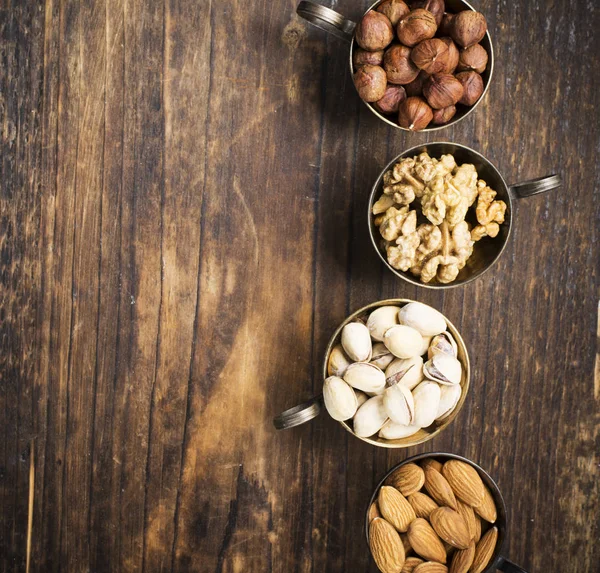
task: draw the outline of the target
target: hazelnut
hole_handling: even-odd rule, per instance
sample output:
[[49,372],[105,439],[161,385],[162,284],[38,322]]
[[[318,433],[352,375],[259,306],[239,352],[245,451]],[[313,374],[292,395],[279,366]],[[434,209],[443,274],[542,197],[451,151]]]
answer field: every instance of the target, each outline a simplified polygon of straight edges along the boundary
[[438,27],[438,31],[439,35],[444,36],[450,35],[451,28],[453,20],[454,20],[455,14],[446,12],[443,15],[441,23]]
[[387,16],[378,12],[371,10],[365,14],[357,26],[355,34],[355,38],[359,46],[364,49],[370,51],[375,51],[385,49],[392,41],[394,36],[393,32],[393,28]]
[[439,73],[431,76],[425,83],[423,89],[423,93],[430,106],[435,109],[441,109],[455,104],[460,100],[463,95],[463,88],[462,83],[450,74],[445,74]]
[[375,9],[379,12],[385,15],[390,21],[394,28],[400,20],[411,11],[406,3],[402,0],[385,0]]
[[412,131],[419,131],[425,128],[432,121],[433,114],[432,110],[422,97],[410,97],[400,104],[398,117],[399,125]]
[[443,73],[453,73],[455,70],[459,62],[460,54],[458,49],[456,45],[450,37],[444,37],[440,39],[447,45],[448,49],[448,57],[446,61],[446,66],[440,71]]
[[365,64],[376,65],[380,66],[383,62],[383,58],[384,50],[370,51],[364,50],[360,48],[356,48],[353,52],[353,64],[355,68]]
[[465,71],[457,74],[456,79],[463,85],[463,94],[459,101],[459,103],[470,106],[477,102],[477,101],[481,96],[484,90],[484,84],[481,75],[474,71]]
[[382,114],[388,114],[397,113],[400,105],[406,98],[406,94],[405,89],[401,86],[390,84],[388,84],[384,96],[379,100],[373,104],[374,108]]
[[465,48],[473,45],[481,41],[487,30],[487,24],[485,16],[479,12],[467,10],[457,13],[453,20],[450,32],[451,36],[456,43]]
[[459,61],[457,69],[459,71],[475,71],[481,74],[486,68],[488,61],[488,52],[479,44],[475,44],[462,50],[459,55]]
[[453,105],[444,108],[433,110],[433,118],[432,122],[437,125],[442,125],[447,123],[453,118],[456,113],[456,107]]
[[445,10],[445,4],[444,0],[419,0],[411,4],[412,9],[422,8],[429,11],[434,15],[438,28],[441,23]]
[[421,71],[415,80],[404,86],[407,96],[409,97],[422,95],[423,85],[429,76],[425,71]]
[[424,40],[433,38],[437,29],[435,18],[432,13],[427,10],[421,9],[412,10],[412,11],[399,21],[396,29],[399,40],[406,46],[412,47]]
[[410,57],[411,53],[411,49],[405,46],[396,44],[390,47],[385,53],[383,66],[387,75],[387,79],[390,83],[399,84],[405,84],[409,83],[415,79],[419,73],[419,69],[415,66]]
[[363,65],[354,73],[354,82],[359,95],[365,102],[374,102],[381,99],[385,94],[387,83],[386,74],[383,68],[379,66],[369,65]]
[[433,39],[425,40],[421,42],[414,47],[411,53],[411,58],[417,67],[429,74],[440,72],[447,67],[448,59],[448,45],[440,39],[435,38]]

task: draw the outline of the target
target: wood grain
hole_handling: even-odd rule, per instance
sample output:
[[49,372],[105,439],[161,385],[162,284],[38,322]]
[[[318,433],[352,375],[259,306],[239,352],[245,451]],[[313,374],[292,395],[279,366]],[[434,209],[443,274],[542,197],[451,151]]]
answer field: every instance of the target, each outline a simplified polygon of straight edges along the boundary
[[[266,3],[116,0],[7,0],[0,5],[0,507],[0,572],[26,570],[28,519],[32,522],[30,570],[60,572],[146,571],[255,572],[376,571],[363,540],[363,516],[374,485],[390,466],[413,453],[437,450],[456,452],[477,461],[497,479],[510,511],[507,554],[529,571],[594,571],[599,560],[600,430],[598,367],[599,230],[600,72],[600,10],[593,2],[484,0],[475,4],[487,15],[496,53],[495,77],[487,98],[467,120],[434,136],[396,132],[377,120],[357,98],[347,68],[347,45],[298,19],[293,0]],[[322,354],[332,332],[349,312],[370,302],[392,296],[416,298],[439,308],[457,325],[470,348],[473,372],[472,392],[454,425],[431,443],[406,451],[380,451],[355,439],[325,416],[303,427],[279,433],[272,428],[271,417],[319,391]],[[495,269],[471,285],[441,293],[403,284],[383,268],[370,246],[365,219],[368,190],[384,164],[407,147],[436,138],[470,145],[490,158],[511,183],[558,171],[565,181],[560,191],[518,202],[511,241]],[[338,0],[330,5],[357,20],[369,3]],[[30,475],[34,475],[33,513],[29,510]]]

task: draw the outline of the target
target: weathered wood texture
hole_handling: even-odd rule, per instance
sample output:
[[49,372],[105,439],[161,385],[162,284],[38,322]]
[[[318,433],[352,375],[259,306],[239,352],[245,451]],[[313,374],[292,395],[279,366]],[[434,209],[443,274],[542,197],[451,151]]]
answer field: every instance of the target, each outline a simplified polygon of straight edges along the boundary
[[[511,182],[560,170],[565,186],[558,192],[518,202],[512,239],[500,263],[482,279],[444,294],[399,283],[376,259],[366,235],[365,204],[372,181],[391,157],[427,137],[400,133],[383,125],[358,101],[347,70],[347,46],[295,17],[295,0],[250,3],[233,0],[98,0],[94,2],[3,0],[0,11],[0,572],[25,570],[30,459],[36,450],[31,571],[373,572],[363,539],[362,516],[374,483],[389,466],[418,451],[447,450],[473,458],[497,478],[510,509],[509,556],[531,571],[563,573],[598,571],[600,495],[600,373],[596,365],[600,221],[598,154],[600,150],[600,9],[596,2],[486,0],[476,4],[488,17],[496,48],[496,74],[488,97],[469,119],[432,137],[469,144],[491,158]],[[321,354],[332,331],[351,309],[390,295],[416,298],[442,309],[461,330],[472,352],[472,392],[457,422],[434,442],[407,452],[378,450],[353,438],[326,416],[302,428],[276,433],[271,416],[319,391]],[[357,19],[369,2],[338,1],[337,9]]]

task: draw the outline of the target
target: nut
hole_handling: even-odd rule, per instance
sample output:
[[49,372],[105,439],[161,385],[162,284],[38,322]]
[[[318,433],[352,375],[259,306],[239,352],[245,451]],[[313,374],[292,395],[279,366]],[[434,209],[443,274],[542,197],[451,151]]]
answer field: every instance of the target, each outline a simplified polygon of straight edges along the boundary
[[449,122],[453,118],[456,113],[456,107],[453,105],[444,108],[433,110],[433,120],[432,120],[435,125],[443,125]]
[[457,510],[461,515],[467,526],[469,534],[471,540],[475,539],[477,533],[477,529],[476,522],[478,519],[475,515],[473,508],[465,503],[459,499],[457,499]]
[[416,492],[408,496],[408,501],[412,506],[417,517],[428,519],[433,511],[439,507],[435,501],[425,494],[421,492]]
[[421,71],[415,80],[414,80],[408,84],[404,85],[405,90],[408,97],[419,96],[422,94],[423,85],[425,81],[430,75],[425,72]]
[[447,45],[448,49],[448,57],[444,69],[440,70],[443,73],[453,73],[457,67],[460,59],[460,54],[458,49],[455,43],[451,38],[446,36],[446,37],[439,38]]
[[413,423],[421,428],[425,428],[429,426],[434,422],[439,406],[441,393],[440,386],[434,382],[427,381],[423,381],[413,390],[414,412]]
[[[386,484],[391,486],[397,489],[406,497],[416,493],[423,487],[425,479],[424,473],[421,467],[413,463],[408,463],[399,468],[386,480]],[[414,507],[409,498],[409,503]]]
[[408,529],[408,538],[412,548],[417,554],[425,559],[442,563],[446,563],[446,552],[441,541],[429,523],[424,518],[416,518],[410,525]]
[[331,351],[328,360],[328,376],[336,376],[343,377],[344,374],[351,362],[345,354],[341,344],[337,344]]
[[479,12],[468,10],[457,13],[451,24],[450,34],[454,41],[461,46],[465,48],[476,44],[482,40],[487,30],[487,22],[485,16]]
[[460,549],[467,549],[471,541],[467,525],[461,515],[456,511],[448,507],[440,507],[432,512],[430,516],[430,521],[432,526],[440,538],[448,543],[453,547]]
[[495,523],[497,516],[497,511],[495,503],[493,498],[488,488],[484,485],[484,498],[482,503],[474,508],[475,513],[476,513],[485,520],[490,523]]
[[400,85],[409,83],[415,79],[419,74],[419,70],[410,58],[411,54],[411,49],[403,45],[395,44],[390,47],[384,54],[383,66],[387,76],[387,80],[391,83]]
[[378,517],[381,518],[381,513],[380,513],[377,505],[377,501],[374,501],[369,508],[368,513],[368,518],[369,524],[374,519]]
[[438,73],[431,76],[425,83],[423,89],[423,93],[430,106],[435,109],[439,109],[454,105],[461,100],[463,93],[463,87],[460,81],[456,79],[453,75],[449,74]]
[[374,102],[379,100],[384,97],[387,85],[387,79],[385,70],[379,66],[367,64],[362,66],[354,73],[353,80],[359,95],[365,102]]
[[424,336],[434,336],[446,331],[446,321],[444,317],[440,312],[428,305],[418,302],[411,302],[402,307],[398,314],[398,319],[400,323],[418,330]]
[[398,383],[411,390],[417,386],[423,379],[423,359],[419,356],[415,356],[407,359],[396,358],[389,364],[385,371],[386,379],[386,386],[391,386]]
[[367,326],[370,336],[377,341],[383,341],[386,331],[399,324],[398,319],[398,315],[401,309],[397,306],[381,306],[371,312],[367,320]]
[[357,362],[350,365],[344,374],[343,379],[354,388],[365,392],[378,394],[382,393],[385,388],[385,374],[375,365],[368,363]]
[[446,354],[457,357],[458,348],[453,336],[447,331],[432,338],[428,351],[428,358],[430,359],[437,354]]
[[422,345],[422,335],[415,329],[411,327],[402,325],[397,325],[388,329],[385,333],[383,341],[387,348],[396,356],[400,358],[411,358],[419,355],[419,352]]
[[470,571],[472,573],[482,573],[488,565],[494,553],[498,536],[498,528],[493,527],[486,532],[476,546],[474,559]]
[[457,384],[455,385],[441,385],[440,388],[441,392],[440,401],[436,415],[436,420],[441,421],[447,418],[454,410],[460,399],[462,392],[461,385]]
[[398,112],[400,104],[407,98],[404,87],[398,85],[388,84],[383,98],[373,104],[376,110],[383,114],[394,114]]
[[421,97],[409,97],[400,105],[399,112],[399,125],[412,131],[419,131],[425,129],[429,124],[433,118],[433,111],[427,102]]
[[444,36],[449,35],[451,30],[452,23],[456,14],[445,12],[443,15],[441,22],[438,28],[439,35]]
[[379,395],[371,398],[364,403],[357,411],[353,419],[353,425],[354,433],[360,437],[369,437],[376,433],[380,430],[387,420],[387,415],[383,406],[383,397]]
[[341,344],[347,355],[351,360],[361,362],[370,360],[372,352],[372,347],[370,335],[368,328],[360,322],[352,322],[345,325],[342,330],[341,337]]
[[412,3],[411,6],[413,9],[420,8],[427,10],[432,13],[435,19],[437,26],[439,27],[442,21],[445,9],[445,4],[444,0],[421,0]]
[[381,66],[383,60],[384,50],[372,51],[368,51],[361,48],[356,48],[353,52],[353,64],[355,69],[362,65],[372,65]]
[[407,46],[412,47],[422,41],[433,37],[437,29],[437,25],[434,15],[427,10],[418,8],[413,10],[400,20],[396,28],[397,35],[401,43]]
[[389,420],[381,429],[378,434],[380,438],[391,440],[400,439],[412,436],[418,432],[422,428],[412,425],[408,426],[397,424]]
[[459,60],[457,68],[458,72],[465,71],[474,71],[481,74],[485,71],[488,61],[488,52],[479,44],[475,44],[462,50],[459,54]]
[[376,518],[370,523],[369,530],[369,542],[371,553],[379,569],[383,573],[399,573],[402,569],[405,559],[404,547],[398,534],[392,525],[382,518]]
[[473,540],[467,549],[456,551],[453,556],[450,568],[450,573],[467,573],[473,562],[475,555],[475,543]]
[[459,460],[451,459],[444,463],[442,473],[452,488],[457,497],[472,507],[480,506],[484,502],[485,488],[483,482],[476,469],[471,465]]
[[425,562],[420,558],[411,556],[406,558],[404,565],[400,573],[414,573],[414,569],[421,564]]
[[459,385],[462,378],[462,365],[458,359],[448,354],[435,354],[432,358],[425,363],[423,368],[423,372],[426,378],[443,385]]
[[410,9],[406,3],[402,0],[385,0],[375,9],[379,12],[385,15],[390,21],[394,28],[402,18],[410,12]]
[[476,103],[483,93],[484,89],[484,83],[481,75],[474,71],[470,71],[466,72],[461,72],[456,75],[456,79],[463,85],[463,94],[459,101],[459,103],[470,106]]
[[433,458],[427,458],[422,461],[421,462],[421,466],[424,470],[429,467],[430,467],[434,469],[440,473],[442,472],[443,464],[437,460]]
[[330,376],[324,381],[323,388],[323,396],[325,405],[328,412],[332,418],[338,421],[342,421],[347,420],[353,417],[358,407],[357,397],[354,391],[343,379],[336,376]]
[[383,370],[387,368],[395,358],[387,348],[382,342],[378,342],[373,345],[372,356],[370,363],[374,365]]
[[448,64],[448,45],[443,41],[436,38],[432,38],[421,42],[414,47],[411,53],[411,59],[418,68],[425,71],[426,73],[431,74],[440,72],[446,68]]
[[365,50],[374,51],[385,49],[392,41],[394,36],[392,25],[388,17],[380,12],[369,10],[363,17],[356,27],[355,38],[359,46]]
[[414,416],[414,400],[410,391],[404,386],[400,384],[396,384],[387,388],[383,394],[383,401],[386,412],[391,421],[397,424],[407,426],[412,424]]
[[453,509],[457,509],[456,499],[452,489],[445,477],[431,466],[424,468],[425,476],[425,488],[434,500],[441,506],[447,506]]
[[429,561],[421,564],[416,567],[413,571],[413,573],[448,573],[448,569],[445,565],[431,561]]
[[411,505],[401,493],[393,487],[389,486],[382,486],[379,493],[378,500],[378,507],[383,517],[396,528],[396,530],[403,533],[407,531],[410,524],[416,517],[415,513]]

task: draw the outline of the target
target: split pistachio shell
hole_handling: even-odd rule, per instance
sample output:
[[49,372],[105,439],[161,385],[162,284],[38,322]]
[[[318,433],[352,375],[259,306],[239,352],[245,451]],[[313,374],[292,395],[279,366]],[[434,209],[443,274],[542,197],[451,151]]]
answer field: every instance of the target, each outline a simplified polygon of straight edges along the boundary
[[352,322],[343,327],[341,337],[341,343],[344,350],[350,359],[356,362],[366,362],[370,361],[372,349],[371,340],[368,328],[362,322]]
[[354,388],[361,390],[367,393],[379,393],[383,391],[385,387],[385,375],[382,370],[373,364],[358,362],[350,365],[347,369],[344,375],[344,380]]
[[387,414],[383,405],[383,396],[375,396],[366,401],[357,411],[353,420],[353,425],[354,433],[360,437],[367,437],[371,436],[379,431],[388,419]]
[[358,408],[367,401],[369,397],[363,392],[359,390],[354,390],[356,395],[357,400]]
[[400,384],[394,384],[386,389],[383,395],[383,401],[384,407],[388,416],[392,422],[403,425],[409,425],[412,423],[414,414],[414,401],[410,390]]
[[434,336],[446,330],[446,321],[444,317],[440,312],[425,304],[418,302],[411,302],[404,306],[399,313],[399,320],[401,324],[409,326],[419,331],[424,336]]
[[394,306],[382,306],[371,312],[367,320],[367,327],[372,338],[377,341],[383,341],[385,332],[390,328],[398,324],[398,314],[400,310],[400,307]]
[[390,363],[385,372],[386,380],[386,385],[389,386],[398,383],[411,390],[419,384],[423,379],[423,360],[420,355],[406,359],[396,358]]
[[439,406],[441,391],[439,385],[434,382],[427,381],[423,381],[413,390],[414,408],[414,419],[413,423],[421,428],[425,428],[431,425],[435,420]]
[[423,371],[426,377],[440,384],[459,384],[462,377],[462,365],[458,359],[446,354],[437,354],[424,364]]
[[449,416],[455,408],[461,396],[462,390],[460,384],[454,385],[444,385],[440,387],[441,393],[440,400],[436,416],[436,420],[443,420]]
[[357,410],[358,406],[357,398],[353,388],[348,385],[343,379],[336,376],[330,376],[324,381],[323,390],[323,396],[325,405],[328,412],[333,419],[340,421],[348,420],[353,417]]
[[387,348],[382,342],[376,342],[373,346],[371,359],[370,363],[375,365],[384,371],[390,363],[394,360],[394,356]]
[[428,353],[430,346],[433,337],[429,336],[423,336],[423,344],[421,348],[421,352],[420,352],[419,356],[422,356]]
[[351,364],[340,343],[331,350],[328,361],[328,376],[334,376],[343,377],[347,367]]
[[390,420],[384,424],[384,425],[379,432],[379,437],[385,439],[399,439],[411,436],[417,433],[421,428],[414,425],[406,425],[396,424]]
[[420,352],[423,345],[423,338],[419,331],[411,327],[403,325],[397,325],[387,330],[384,336],[384,343],[389,350],[396,356],[400,358],[408,358],[420,356]]
[[453,337],[447,330],[446,332],[440,334],[432,337],[428,350],[428,359],[432,359],[435,354],[447,354],[457,358],[458,351],[457,345]]

